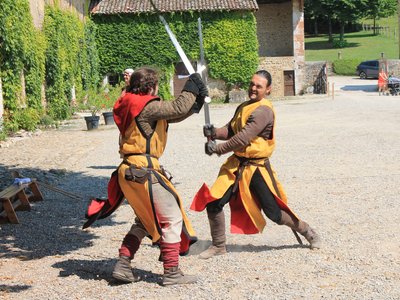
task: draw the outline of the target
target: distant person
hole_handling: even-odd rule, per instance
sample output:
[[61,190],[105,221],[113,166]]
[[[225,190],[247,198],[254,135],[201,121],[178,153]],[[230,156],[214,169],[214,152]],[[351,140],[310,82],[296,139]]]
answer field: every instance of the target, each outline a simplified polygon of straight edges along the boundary
[[378,92],[380,96],[382,92],[385,95],[387,91],[388,87],[388,78],[387,74],[384,70],[384,68],[381,68],[378,77]]
[[127,88],[129,87],[131,75],[134,73],[134,70],[130,68],[128,68],[124,70],[123,74],[125,85],[123,89],[122,90],[121,96],[125,95]]

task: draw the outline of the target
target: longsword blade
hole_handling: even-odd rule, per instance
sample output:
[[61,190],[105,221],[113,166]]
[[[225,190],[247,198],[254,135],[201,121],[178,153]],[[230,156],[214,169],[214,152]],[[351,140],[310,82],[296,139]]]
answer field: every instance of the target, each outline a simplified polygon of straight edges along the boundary
[[174,46],[177,51],[189,74],[191,74],[195,73],[195,71],[192,65],[186,55],[168,24],[164,18],[163,16],[159,15],[159,17],[163,24]]
[[[201,19],[199,16],[198,21],[198,33],[199,37],[200,53],[200,66],[197,70],[201,70],[200,73],[202,77],[204,83],[207,85],[207,72],[205,66],[205,58],[203,42],[202,26]],[[210,97],[206,97],[204,104],[204,108],[205,124],[207,125],[211,124],[210,118],[209,105],[210,101],[211,103],[211,99]]]

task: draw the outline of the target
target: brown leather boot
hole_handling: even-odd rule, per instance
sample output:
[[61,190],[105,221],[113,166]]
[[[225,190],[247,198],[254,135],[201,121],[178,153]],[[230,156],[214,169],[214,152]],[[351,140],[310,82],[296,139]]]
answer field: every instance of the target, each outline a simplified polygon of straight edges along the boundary
[[298,232],[306,238],[306,239],[310,244],[310,248],[313,249],[317,249],[321,248],[321,240],[317,232],[312,228],[305,222],[297,219],[293,217],[286,212],[282,210],[282,216],[279,225],[285,225]]
[[130,258],[125,256],[120,256],[118,261],[114,268],[114,270],[112,274],[113,278],[114,278],[121,282],[127,283],[136,282],[140,280],[140,277],[134,274],[133,274],[130,262],[131,262]]
[[320,249],[322,243],[320,238],[317,232],[306,223],[304,222],[306,225],[306,229],[302,232],[299,233],[302,234],[310,244],[310,248],[313,249]]
[[187,275],[182,272],[177,265],[176,267],[166,268],[165,267],[164,272],[162,284],[163,286],[179,284],[189,284],[196,283],[197,281],[197,277],[193,275]]
[[226,247],[225,224],[225,218],[223,210],[217,213],[207,211],[209,221],[212,240],[212,245],[206,250],[202,252],[199,256],[199,258],[204,259],[208,259],[214,256],[226,254]]

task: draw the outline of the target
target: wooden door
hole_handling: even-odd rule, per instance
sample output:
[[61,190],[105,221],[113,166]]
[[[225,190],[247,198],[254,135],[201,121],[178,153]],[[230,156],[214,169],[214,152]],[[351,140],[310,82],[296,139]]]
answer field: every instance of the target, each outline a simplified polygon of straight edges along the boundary
[[290,71],[284,71],[284,96],[294,96],[295,94],[295,88],[294,75],[294,71],[292,70],[288,70]]
[[184,85],[188,79],[189,74],[186,68],[183,63],[184,62],[180,62],[175,65],[175,72],[173,80],[173,92],[175,97],[177,97],[181,92]]

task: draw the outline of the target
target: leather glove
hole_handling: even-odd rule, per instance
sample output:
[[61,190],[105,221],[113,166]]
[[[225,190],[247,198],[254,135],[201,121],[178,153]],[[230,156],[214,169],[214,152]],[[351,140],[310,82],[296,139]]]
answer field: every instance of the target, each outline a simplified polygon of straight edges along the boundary
[[204,100],[204,98],[208,96],[208,90],[201,77],[199,73],[194,73],[189,76],[189,77],[197,86],[199,90],[199,96],[203,97],[203,102]]
[[203,126],[203,132],[204,136],[211,139],[211,140],[215,140],[216,134],[216,130],[213,124],[208,124]]
[[[201,78],[200,74],[196,73],[192,73],[189,77],[182,90],[190,92],[196,95],[197,96],[202,96],[199,98],[203,98],[203,104],[204,102],[204,98],[209,95],[208,94],[208,90]],[[201,102],[201,99],[199,99],[199,102]]]
[[204,97],[198,96],[197,95],[195,102],[192,107],[191,110],[194,113],[199,113],[200,111],[203,106],[204,102]]
[[217,153],[216,152],[217,145],[215,141],[209,140],[211,141],[206,142],[205,145],[205,153],[211,156],[213,153]]

